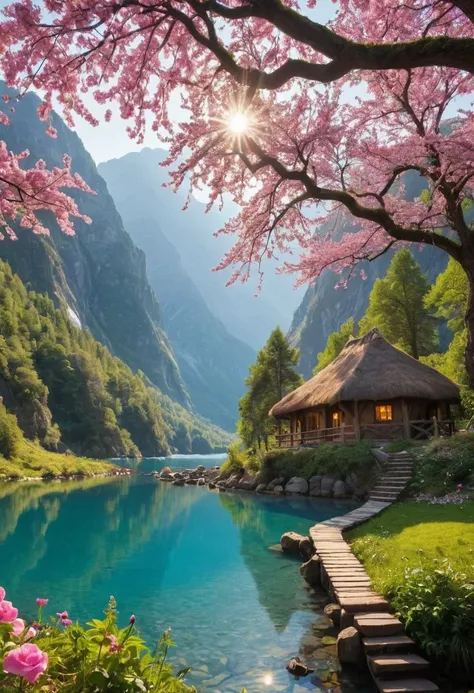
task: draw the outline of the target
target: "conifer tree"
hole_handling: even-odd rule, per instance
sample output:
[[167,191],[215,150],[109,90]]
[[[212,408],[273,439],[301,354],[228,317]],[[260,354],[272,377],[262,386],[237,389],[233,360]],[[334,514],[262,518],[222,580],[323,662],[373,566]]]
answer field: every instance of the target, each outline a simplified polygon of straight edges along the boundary
[[339,330],[332,333],[328,337],[325,349],[317,354],[317,363],[313,371],[313,375],[317,374],[332,362],[341,352],[349,339],[355,336],[357,331],[353,318],[349,318],[340,328]]
[[[244,443],[249,447],[255,446],[260,447],[263,442],[267,448],[268,438],[275,430],[276,424],[268,415],[270,408],[290,391],[302,383],[302,378],[295,370],[299,357],[299,349],[292,348],[281,329],[277,327],[271,334],[264,347],[257,355],[256,362],[250,368],[249,375],[245,382],[248,389],[247,393],[241,398],[239,405],[240,419],[238,425],[238,431]],[[282,423],[278,423],[279,431]]]
[[424,298],[430,288],[426,277],[408,249],[402,249],[395,254],[384,278],[377,279],[371,292],[367,311],[359,325],[359,332],[363,334],[376,326],[387,340],[405,351],[415,358],[432,353],[437,346],[437,332],[436,319],[424,303]]

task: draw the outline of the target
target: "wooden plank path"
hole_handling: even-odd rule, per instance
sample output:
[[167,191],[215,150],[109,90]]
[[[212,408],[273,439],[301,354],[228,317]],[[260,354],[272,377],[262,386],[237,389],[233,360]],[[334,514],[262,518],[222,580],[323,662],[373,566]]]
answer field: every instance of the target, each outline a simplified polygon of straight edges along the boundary
[[341,624],[343,628],[353,624],[360,633],[369,668],[380,693],[433,693],[439,690],[435,683],[426,678],[429,668],[429,663],[413,651],[415,644],[405,633],[402,623],[391,613],[391,607],[384,597],[375,591],[361,562],[355,557],[343,536],[344,531],[367,521],[387,508],[396,500],[411,476],[411,460],[407,452],[390,455],[384,474],[363,506],[346,514],[315,525],[310,530],[310,535],[321,562],[322,583],[332,594],[341,607]]

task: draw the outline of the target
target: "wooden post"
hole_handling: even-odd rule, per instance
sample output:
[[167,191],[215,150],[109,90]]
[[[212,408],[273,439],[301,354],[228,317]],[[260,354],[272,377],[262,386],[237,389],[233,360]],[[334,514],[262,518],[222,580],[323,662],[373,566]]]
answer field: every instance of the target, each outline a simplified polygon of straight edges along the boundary
[[354,400],[354,422],[355,428],[356,442],[360,442],[361,436],[359,417],[359,413],[358,402]]
[[436,416],[433,416],[434,433],[434,437],[439,437],[439,433],[438,420]]
[[410,422],[409,420],[408,407],[405,399],[402,399],[402,407],[403,425],[404,437],[407,439],[411,438]]
[[345,431],[345,424],[343,423],[341,423],[340,428],[340,441],[342,445],[344,443]]

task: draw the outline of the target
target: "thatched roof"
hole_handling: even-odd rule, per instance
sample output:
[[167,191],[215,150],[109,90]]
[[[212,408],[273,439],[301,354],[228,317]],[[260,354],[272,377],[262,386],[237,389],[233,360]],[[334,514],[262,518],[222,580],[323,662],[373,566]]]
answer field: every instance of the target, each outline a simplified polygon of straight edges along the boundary
[[417,398],[431,400],[459,400],[459,387],[451,380],[434,369],[420,362],[393,346],[384,339],[377,329],[373,329],[362,337],[348,341],[340,355],[330,364],[311,379],[295,390],[287,395],[270,410],[270,415],[283,418],[293,412],[321,405],[331,405],[338,402],[370,400],[375,401],[403,398]]

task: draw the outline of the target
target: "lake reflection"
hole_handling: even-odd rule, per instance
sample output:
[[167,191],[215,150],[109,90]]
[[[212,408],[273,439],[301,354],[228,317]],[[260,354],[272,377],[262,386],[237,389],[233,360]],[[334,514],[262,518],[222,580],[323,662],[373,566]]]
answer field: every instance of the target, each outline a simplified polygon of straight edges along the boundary
[[[343,512],[352,505],[344,502],[262,497],[246,494],[218,494],[199,487],[175,487],[148,477],[131,477],[56,483],[19,483],[0,486],[0,581],[23,616],[34,617],[36,596],[49,597],[51,613],[66,609],[76,618],[83,621],[102,612],[111,593],[117,598],[122,624],[135,612],[139,629],[150,643],[170,624],[178,646],[172,653],[177,665],[194,667],[189,681],[203,691],[238,692],[244,686],[250,691],[302,691],[323,686],[337,667],[333,646],[321,644],[321,637],[331,632],[321,611],[325,596],[306,588],[298,573],[299,563],[267,548],[278,542],[281,534],[290,529],[306,533],[311,523]],[[283,669],[290,656],[300,653],[314,664],[317,676],[295,682]],[[342,678],[342,689],[372,690],[368,681],[347,681]]]

